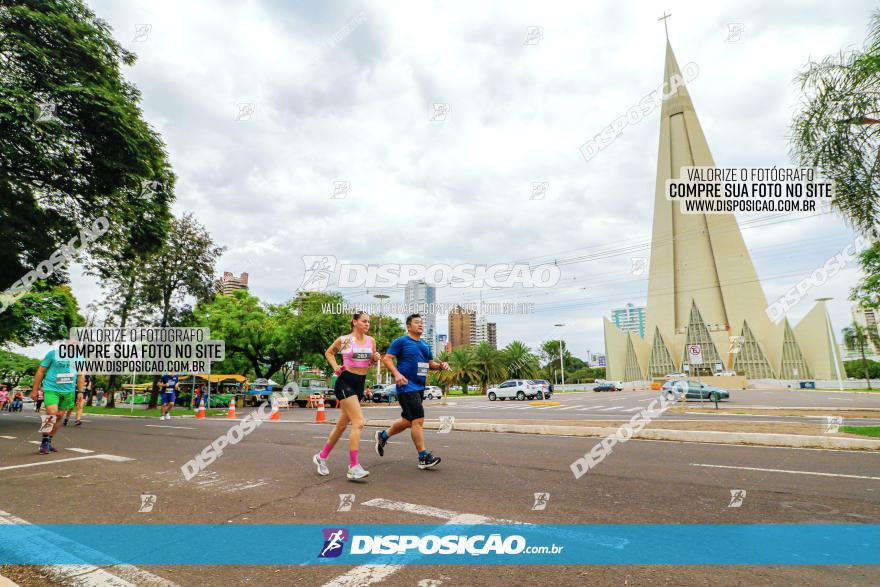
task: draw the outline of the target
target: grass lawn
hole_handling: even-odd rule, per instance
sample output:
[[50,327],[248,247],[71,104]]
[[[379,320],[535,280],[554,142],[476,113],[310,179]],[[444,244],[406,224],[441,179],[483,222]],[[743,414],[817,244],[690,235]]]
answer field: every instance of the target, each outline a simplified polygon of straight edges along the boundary
[[880,438],[880,426],[841,426],[839,429],[841,432],[866,436]]
[[[136,408],[132,411],[130,407],[119,407],[111,408],[92,406],[85,406],[83,412],[87,414],[131,415],[142,417],[159,417],[162,411],[158,408],[152,409],[146,409]],[[195,411],[190,409],[178,408],[172,409],[172,416],[195,415]],[[223,410],[212,409],[205,412],[208,417],[217,416],[225,416],[227,411]]]

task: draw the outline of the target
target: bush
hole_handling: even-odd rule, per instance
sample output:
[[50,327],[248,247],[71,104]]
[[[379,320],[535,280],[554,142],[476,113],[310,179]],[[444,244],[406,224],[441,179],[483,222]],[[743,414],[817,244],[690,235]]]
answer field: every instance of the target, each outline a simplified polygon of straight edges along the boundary
[[[865,379],[864,362],[860,359],[857,360],[845,361],[844,364],[847,377],[850,377],[858,379]],[[871,379],[880,378],[880,362],[875,361],[868,359],[867,362],[869,375]]]

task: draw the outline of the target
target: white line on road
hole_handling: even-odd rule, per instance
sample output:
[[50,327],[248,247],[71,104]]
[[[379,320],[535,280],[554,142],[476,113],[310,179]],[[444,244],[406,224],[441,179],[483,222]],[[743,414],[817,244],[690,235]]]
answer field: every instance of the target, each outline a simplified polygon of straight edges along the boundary
[[821,476],[876,480],[880,480],[880,477],[863,476],[843,474],[839,474],[818,472],[791,470],[787,470],[763,468],[732,466],[693,463],[692,463],[692,466],[746,470],[765,472],[772,472]]
[[18,437],[11,436],[7,436],[3,435],[5,436],[0,436],[0,438],[9,439],[15,439]]
[[623,406],[618,406],[611,406],[597,411],[613,411],[618,410]]
[[[461,524],[465,525],[478,524],[519,524],[508,520],[498,520],[480,515],[460,513],[435,507],[388,500],[377,498],[363,503],[363,505],[445,519],[447,524]],[[404,567],[401,565],[387,565],[360,565],[326,583],[323,587],[361,587],[382,581]]]
[[560,410],[569,410],[577,408],[579,406],[573,405],[571,406],[564,406],[557,408]]
[[633,407],[635,408],[630,408],[622,410],[624,412],[633,412],[638,411],[644,409],[640,407]]
[[[103,568],[86,564],[64,564],[62,565],[45,565],[40,567],[54,577],[60,584],[86,587],[178,587],[176,584],[132,565],[124,564],[107,566]],[[43,529],[31,546],[50,552],[57,550],[70,541],[66,538]],[[27,521],[7,512],[0,510],[0,524],[15,525],[31,525]],[[77,550],[82,552],[82,545]],[[115,574],[107,571],[112,570]]]
[[92,455],[80,457],[76,457],[61,459],[49,460],[32,463],[2,467],[0,467],[0,471],[38,466],[75,461],[91,459],[95,459],[106,460],[116,462],[121,462],[135,460],[130,458],[106,454],[99,454],[95,455]]
[[151,425],[147,424],[146,427],[166,428],[181,429],[195,430],[197,428],[191,427],[178,426],[162,425]]
[[95,452],[92,450],[80,448],[66,448],[66,451],[67,450],[84,454],[90,454]]

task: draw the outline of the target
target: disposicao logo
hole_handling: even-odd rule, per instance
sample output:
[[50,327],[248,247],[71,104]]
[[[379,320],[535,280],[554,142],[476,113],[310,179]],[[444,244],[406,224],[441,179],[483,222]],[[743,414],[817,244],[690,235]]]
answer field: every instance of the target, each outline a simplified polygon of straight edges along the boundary
[[342,555],[344,544],[349,536],[348,530],[341,528],[331,528],[327,529],[323,529],[324,541],[322,550],[318,558],[334,558]]

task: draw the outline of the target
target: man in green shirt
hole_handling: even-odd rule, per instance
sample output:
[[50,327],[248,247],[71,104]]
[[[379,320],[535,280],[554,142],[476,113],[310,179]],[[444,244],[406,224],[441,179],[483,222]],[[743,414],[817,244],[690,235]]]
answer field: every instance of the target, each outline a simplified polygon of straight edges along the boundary
[[84,386],[84,374],[77,373],[75,361],[82,359],[77,349],[77,342],[67,341],[47,353],[41,362],[33,381],[32,397],[36,397],[38,389],[43,389],[46,412],[41,428],[42,440],[39,452],[43,455],[58,451],[52,446],[52,439],[60,424],[60,413],[74,407],[77,392],[82,393]]

